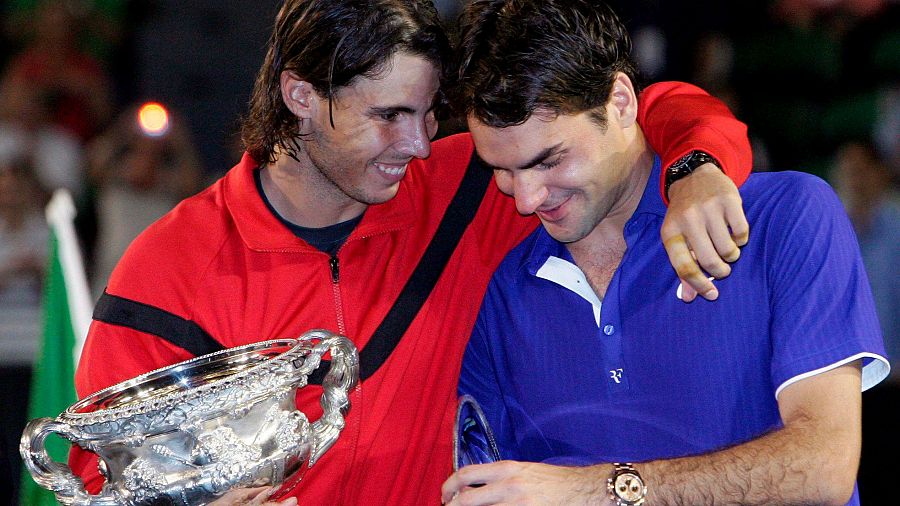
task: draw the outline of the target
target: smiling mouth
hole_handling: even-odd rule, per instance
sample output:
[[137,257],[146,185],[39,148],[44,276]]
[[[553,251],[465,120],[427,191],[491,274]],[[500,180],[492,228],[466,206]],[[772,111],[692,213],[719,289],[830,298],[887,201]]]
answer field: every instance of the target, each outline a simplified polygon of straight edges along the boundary
[[547,206],[543,206],[535,211],[538,216],[543,220],[552,222],[557,221],[562,218],[562,213],[561,208],[570,200],[571,196],[569,196],[562,201],[556,204],[551,207]]
[[396,176],[404,174],[408,166],[408,162],[400,166],[394,165],[389,165],[377,163],[373,164],[378,170],[384,173],[392,176]]

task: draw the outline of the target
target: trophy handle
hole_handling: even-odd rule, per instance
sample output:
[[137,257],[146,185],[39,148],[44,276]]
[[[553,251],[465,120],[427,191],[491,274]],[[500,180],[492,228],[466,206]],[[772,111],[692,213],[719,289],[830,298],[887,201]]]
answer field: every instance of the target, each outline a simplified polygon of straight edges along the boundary
[[331,352],[330,368],[322,383],[323,391],[320,403],[323,409],[323,414],[320,419],[310,425],[314,436],[314,441],[308,462],[308,468],[312,466],[336,441],[345,424],[344,416],[350,407],[348,393],[357,384],[359,372],[359,359],[356,347],[348,338],[325,331],[315,330],[305,334],[300,339],[321,339],[313,348],[311,354],[320,357],[327,351]]
[[61,504],[68,505],[114,506],[118,503],[112,492],[104,488],[103,492],[99,495],[90,495],[86,491],[82,480],[73,474],[68,465],[56,462],[48,455],[44,442],[50,434],[55,433],[68,439],[72,439],[68,436],[73,433],[70,425],[48,418],[38,418],[29,422],[23,432],[20,444],[20,453],[24,463],[35,481],[44,488],[53,491],[57,499]]

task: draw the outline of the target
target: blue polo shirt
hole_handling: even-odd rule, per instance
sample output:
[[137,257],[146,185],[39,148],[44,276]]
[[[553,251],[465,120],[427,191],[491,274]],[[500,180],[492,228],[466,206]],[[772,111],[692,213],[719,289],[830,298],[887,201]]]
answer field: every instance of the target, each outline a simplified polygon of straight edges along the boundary
[[[509,254],[492,278],[464,358],[459,391],[473,396],[482,405],[505,458],[566,464],[583,464],[620,461],[635,462],[705,453],[756,438],[781,426],[776,396],[791,383],[857,359],[863,359],[863,390],[883,379],[889,371],[871,295],[854,232],[834,192],[825,182],[806,173],[785,172],[753,174],[740,190],[752,234],[730,276],[716,282],[721,296],[713,303],[699,298],[689,305],[678,299],[679,283],[659,237],[666,209],[656,186],[648,185],[636,211],[623,229],[627,249],[601,302],[566,248],[540,227]],[[658,158],[648,181],[660,180]]]

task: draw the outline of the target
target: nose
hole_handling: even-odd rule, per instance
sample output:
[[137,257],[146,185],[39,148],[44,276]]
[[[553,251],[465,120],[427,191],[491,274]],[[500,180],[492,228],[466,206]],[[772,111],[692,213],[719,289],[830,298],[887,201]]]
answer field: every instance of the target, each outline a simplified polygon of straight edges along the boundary
[[404,155],[422,159],[426,158],[430,156],[431,148],[431,138],[435,129],[433,120],[430,123],[426,117],[411,120],[408,125],[404,126],[403,130],[400,134],[401,137],[396,146],[399,152]]
[[549,192],[541,180],[538,173],[532,170],[527,170],[518,171],[512,176],[513,182],[513,195],[519,213],[525,215],[533,214],[548,197]]

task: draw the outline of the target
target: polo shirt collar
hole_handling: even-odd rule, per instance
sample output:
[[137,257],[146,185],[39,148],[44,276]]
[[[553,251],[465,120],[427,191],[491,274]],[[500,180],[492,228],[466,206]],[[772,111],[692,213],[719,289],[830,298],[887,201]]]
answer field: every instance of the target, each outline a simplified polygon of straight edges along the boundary
[[[240,162],[223,178],[223,198],[230,214],[234,220],[239,234],[249,249],[260,251],[299,252],[318,251],[296,236],[272,214],[256,189],[253,172],[260,165],[245,152]],[[405,179],[401,182],[398,194],[386,203],[369,206],[362,220],[349,237],[348,241],[412,227],[416,216],[416,207]],[[407,178],[415,175],[407,173]]]
[[660,216],[665,216],[667,209],[662,197],[659,183],[661,180],[661,161],[659,155],[654,155],[653,165],[649,176],[641,199],[638,206],[626,224],[626,229],[637,216],[643,214],[654,214]]

